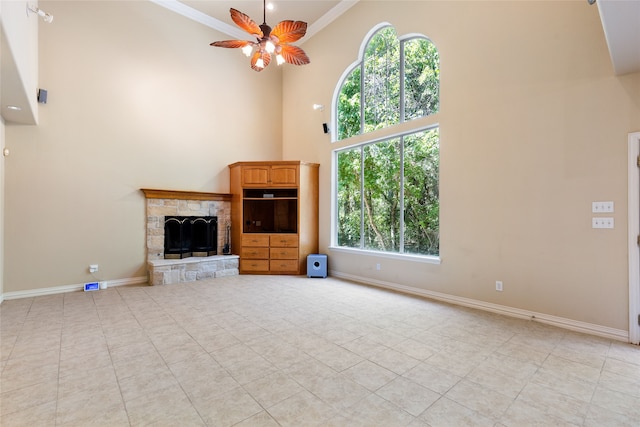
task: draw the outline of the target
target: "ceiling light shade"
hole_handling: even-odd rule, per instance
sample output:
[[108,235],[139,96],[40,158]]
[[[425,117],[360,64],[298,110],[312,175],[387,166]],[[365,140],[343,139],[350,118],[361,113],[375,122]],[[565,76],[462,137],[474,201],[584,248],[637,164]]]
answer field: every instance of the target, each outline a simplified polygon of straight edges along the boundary
[[275,53],[277,66],[285,62],[295,65],[302,65],[310,63],[308,56],[301,48],[289,44],[300,39],[306,34],[307,22],[287,20],[282,21],[272,29],[266,23],[266,0],[263,0],[264,11],[263,24],[259,25],[245,14],[233,8],[230,9],[231,18],[240,28],[256,38],[256,42],[241,40],[231,40],[212,42],[210,46],[229,48],[241,48],[244,54],[251,57],[251,68],[257,71],[261,71],[271,62],[271,55]]

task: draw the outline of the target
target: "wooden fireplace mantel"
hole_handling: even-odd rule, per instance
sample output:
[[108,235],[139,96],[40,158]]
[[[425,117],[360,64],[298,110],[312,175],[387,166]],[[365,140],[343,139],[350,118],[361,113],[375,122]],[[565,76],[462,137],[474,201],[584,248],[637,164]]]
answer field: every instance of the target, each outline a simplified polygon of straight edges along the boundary
[[147,199],[167,199],[190,200],[231,201],[232,199],[232,194],[202,192],[188,191],[170,190],[148,189],[143,188],[142,191]]

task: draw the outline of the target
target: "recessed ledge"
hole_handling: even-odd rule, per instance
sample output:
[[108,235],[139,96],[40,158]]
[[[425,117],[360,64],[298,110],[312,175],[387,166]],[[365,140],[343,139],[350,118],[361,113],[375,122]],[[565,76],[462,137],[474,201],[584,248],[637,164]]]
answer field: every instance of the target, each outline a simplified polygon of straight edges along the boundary
[[172,190],[146,189],[144,188],[140,190],[142,191],[147,199],[167,199],[190,200],[201,200],[222,201],[226,201],[230,202],[232,199],[232,194],[188,191]]

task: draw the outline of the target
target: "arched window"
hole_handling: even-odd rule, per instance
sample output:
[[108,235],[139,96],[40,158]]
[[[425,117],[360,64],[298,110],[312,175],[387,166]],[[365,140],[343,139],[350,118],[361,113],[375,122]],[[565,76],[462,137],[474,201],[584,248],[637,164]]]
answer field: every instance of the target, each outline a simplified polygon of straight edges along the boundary
[[336,104],[337,140],[341,140],[360,134],[366,133],[417,118],[437,113],[439,108],[439,56],[435,45],[424,36],[413,36],[399,39],[393,27],[385,26],[375,32],[369,39],[363,52],[362,58],[353,65],[342,81]]
[[402,130],[390,137],[376,137],[375,131],[436,114],[439,109],[439,56],[435,45],[424,36],[398,37],[393,26],[383,26],[373,32],[361,51],[361,58],[344,74],[334,103],[337,128],[336,140],[344,140],[359,135],[373,135],[370,139],[359,138],[357,143],[334,151],[335,186],[334,191],[334,224],[333,247],[428,257],[439,260],[439,128],[435,120],[420,121],[414,128],[404,125]]

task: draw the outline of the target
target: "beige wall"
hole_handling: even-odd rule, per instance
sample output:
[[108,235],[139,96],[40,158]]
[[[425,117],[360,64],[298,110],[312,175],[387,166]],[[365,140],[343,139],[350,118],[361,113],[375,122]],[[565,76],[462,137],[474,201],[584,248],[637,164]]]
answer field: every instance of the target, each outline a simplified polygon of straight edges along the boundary
[[51,25],[40,25],[40,87],[48,89],[49,103],[39,106],[40,126],[6,126],[6,143],[12,154],[6,160],[5,293],[90,282],[89,263],[100,264],[99,279],[103,280],[145,277],[145,203],[140,187],[228,193],[228,164],[241,160],[281,159],[281,73],[270,68],[259,74],[251,70],[247,59],[237,51],[211,48],[209,42],[229,37],[147,1],[79,1],[47,2],[47,11],[56,17]]
[[5,157],[3,153],[5,146],[5,124],[3,118],[0,116],[0,302],[2,302],[4,298],[4,228],[5,230],[4,221],[4,216],[5,182]]
[[[640,130],[640,74],[614,77],[597,9],[586,2],[384,2],[362,1],[303,46],[313,62],[303,70],[287,68],[284,74],[284,158],[301,158],[321,163],[320,250],[329,254],[330,269],[344,275],[474,299],[628,331],[627,216],[627,133]],[[313,102],[330,106],[336,84],[346,68],[356,59],[363,38],[372,27],[384,21],[394,24],[399,34],[421,33],[434,40],[441,54],[441,111],[438,116],[441,134],[441,265],[436,265],[337,252],[330,249],[331,166],[332,150],[348,145],[348,141],[332,144],[320,125],[331,118],[327,108],[323,113],[311,110]],[[591,229],[591,201],[615,201],[615,230]],[[495,292],[495,280],[504,282],[504,292]]]

